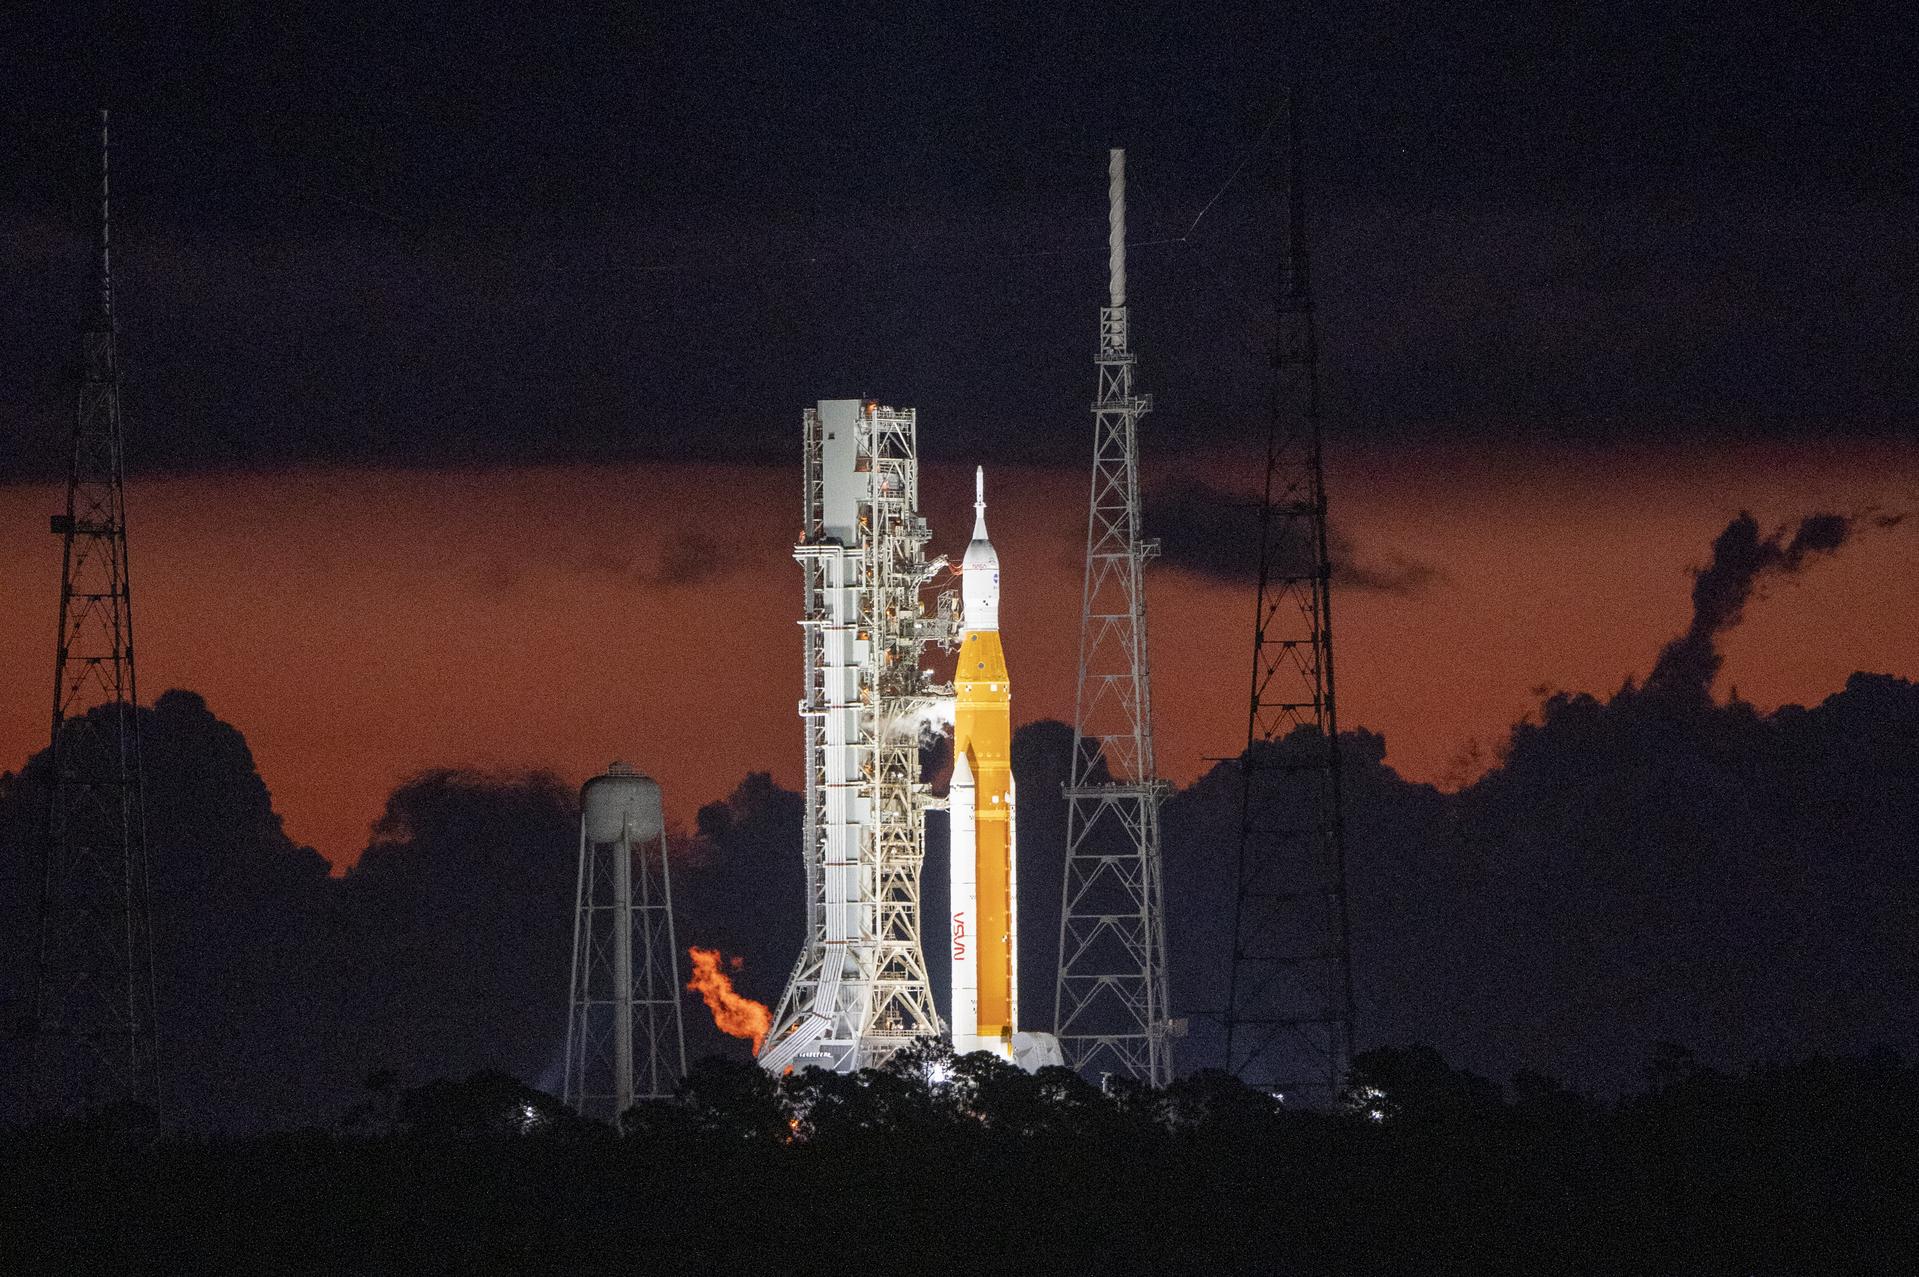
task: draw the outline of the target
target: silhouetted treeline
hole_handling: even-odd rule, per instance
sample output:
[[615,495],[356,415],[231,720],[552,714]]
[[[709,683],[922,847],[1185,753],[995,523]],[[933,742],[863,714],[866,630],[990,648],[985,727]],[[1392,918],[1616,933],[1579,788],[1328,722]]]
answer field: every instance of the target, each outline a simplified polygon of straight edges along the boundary
[[1730,1077],[1669,1047],[1655,1059],[1649,1086],[1607,1103],[1530,1074],[1505,1087],[1451,1068],[1430,1048],[1374,1050],[1357,1059],[1347,1102],[1338,1112],[1295,1112],[1217,1072],[1201,1072],[1160,1090],[1120,1085],[1103,1092],[1064,1068],[1028,1075],[989,1057],[928,1048],[859,1074],[770,1076],[748,1062],[712,1057],[694,1068],[675,1101],[646,1104],[625,1115],[623,1136],[498,1073],[405,1089],[379,1075],[343,1119],[326,1128],[241,1139],[163,1138],[106,1122],[0,1135],[9,1271],[713,1271],[723,1266],[804,1273],[883,1253],[902,1271],[1777,1274],[1910,1272],[1919,1255],[1912,1203],[1919,1194],[1919,1070],[1890,1056],[1815,1060]]

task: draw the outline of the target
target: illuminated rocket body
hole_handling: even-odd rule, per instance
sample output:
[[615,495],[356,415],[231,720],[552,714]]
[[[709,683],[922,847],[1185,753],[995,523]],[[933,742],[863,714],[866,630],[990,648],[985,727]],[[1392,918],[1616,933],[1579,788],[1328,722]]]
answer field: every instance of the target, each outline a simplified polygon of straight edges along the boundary
[[1000,579],[998,558],[986,532],[982,469],[976,476],[976,524],[962,563],[963,613],[959,655],[955,673],[954,768],[950,789],[952,952],[952,1036],[957,1053],[986,1050],[1012,1060],[1017,1016],[1017,954],[1015,789],[1010,757],[1010,685],[998,627]]

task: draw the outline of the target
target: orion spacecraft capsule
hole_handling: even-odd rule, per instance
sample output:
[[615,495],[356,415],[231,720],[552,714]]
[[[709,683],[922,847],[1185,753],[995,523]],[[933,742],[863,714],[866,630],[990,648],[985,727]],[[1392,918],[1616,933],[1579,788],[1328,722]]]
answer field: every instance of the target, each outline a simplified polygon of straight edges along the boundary
[[1013,1060],[1017,1013],[1017,941],[1015,785],[1011,765],[1010,683],[999,632],[1000,571],[998,557],[986,530],[983,467],[976,472],[976,524],[962,562],[962,628],[954,684],[954,767],[949,797],[952,949],[952,1037],[957,1053],[985,1050]]

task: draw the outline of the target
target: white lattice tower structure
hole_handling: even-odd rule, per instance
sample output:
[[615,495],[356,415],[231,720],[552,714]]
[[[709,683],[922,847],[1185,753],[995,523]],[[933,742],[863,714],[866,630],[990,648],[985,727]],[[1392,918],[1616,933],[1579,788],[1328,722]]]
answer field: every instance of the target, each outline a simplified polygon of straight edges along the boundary
[[804,415],[803,534],[794,552],[803,572],[804,693],[799,706],[805,736],[807,939],[775,1014],[759,1060],[771,1072],[815,1066],[844,1072],[879,1063],[916,1038],[941,1031],[921,943],[921,875],[929,791],[920,776],[919,729],[951,688],[932,686],[920,662],[928,643],[950,644],[955,629],[943,601],[940,616],[927,616],[921,593],[943,563],[925,557],[930,530],[918,511],[916,413],[858,400],[823,401]]
[[1109,159],[1109,304],[1101,309],[1098,381],[1071,778],[1065,790],[1069,810],[1054,1024],[1068,1065],[1092,1074],[1118,1073],[1162,1086],[1172,1078],[1158,811],[1165,788],[1157,776],[1153,750],[1144,568],[1159,546],[1141,537],[1137,426],[1151,399],[1133,393],[1126,297],[1124,151],[1112,150]]

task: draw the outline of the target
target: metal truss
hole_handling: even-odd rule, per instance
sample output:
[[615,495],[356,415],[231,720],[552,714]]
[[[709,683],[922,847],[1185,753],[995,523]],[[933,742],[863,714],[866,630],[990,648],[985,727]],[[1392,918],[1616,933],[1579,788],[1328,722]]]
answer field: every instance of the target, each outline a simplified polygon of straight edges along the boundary
[[1277,302],[1277,332],[1263,499],[1247,743],[1241,762],[1242,794],[1230,980],[1225,1025],[1227,1068],[1241,1079],[1309,1104],[1334,1102],[1340,1093],[1353,1050],[1353,1002],[1334,672],[1326,498],[1316,364],[1316,335],[1297,171],[1298,131],[1292,120],[1286,177],[1286,241]]
[[[918,512],[916,413],[853,401],[825,402],[805,414],[804,531],[794,553],[802,568],[805,695],[800,703],[807,754],[805,827],[808,938],[778,1006],[760,1061],[770,1072],[815,1065],[843,1072],[878,1064],[916,1038],[941,1032],[921,942],[921,881],[927,808],[935,804],[920,776],[919,732],[937,700],[951,690],[929,683],[920,658],[928,644],[951,645],[955,633],[949,607],[928,616],[921,594],[945,563],[925,558],[931,531]],[[852,476],[859,487],[856,523],[836,530],[828,524],[827,435],[840,428],[854,431]]]
[[1071,777],[1067,787],[1067,837],[1054,1024],[1068,1065],[1087,1073],[1118,1073],[1162,1086],[1173,1076],[1158,812],[1166,788],[1157,776],[1154,758],[1143,569],[1159,545],[1141,538],[1137,426],[1151,399],[1133,394],[1125,287],[1124,152],[1114,149],[1109,158],[1109,305],[1101,309],[1098,384]]
[[[673,920],[668,844],[663,822],[636,831],[624,823],[615,841],[594,842],[583,809],[578,872],[563,1099],[583,1115],[613,1121],[639,1100],[671,1098],[687,1068],[677,939]],[[616,762],[604,778],[617,783],[638,775]]]
[[160,1087],[141,746],[127,549],[123,440],[110,265],[106,112],[102,111],[98,306],[83,336],[83,367],[69,466],[65,512],[51,517],[52,531],[62,537],[62,568],[50,746],[50,778],[39,912],[40,933],[33,1009],[29,1019],[41,1100],[56,1113],[129,1102],[159,1116]]

